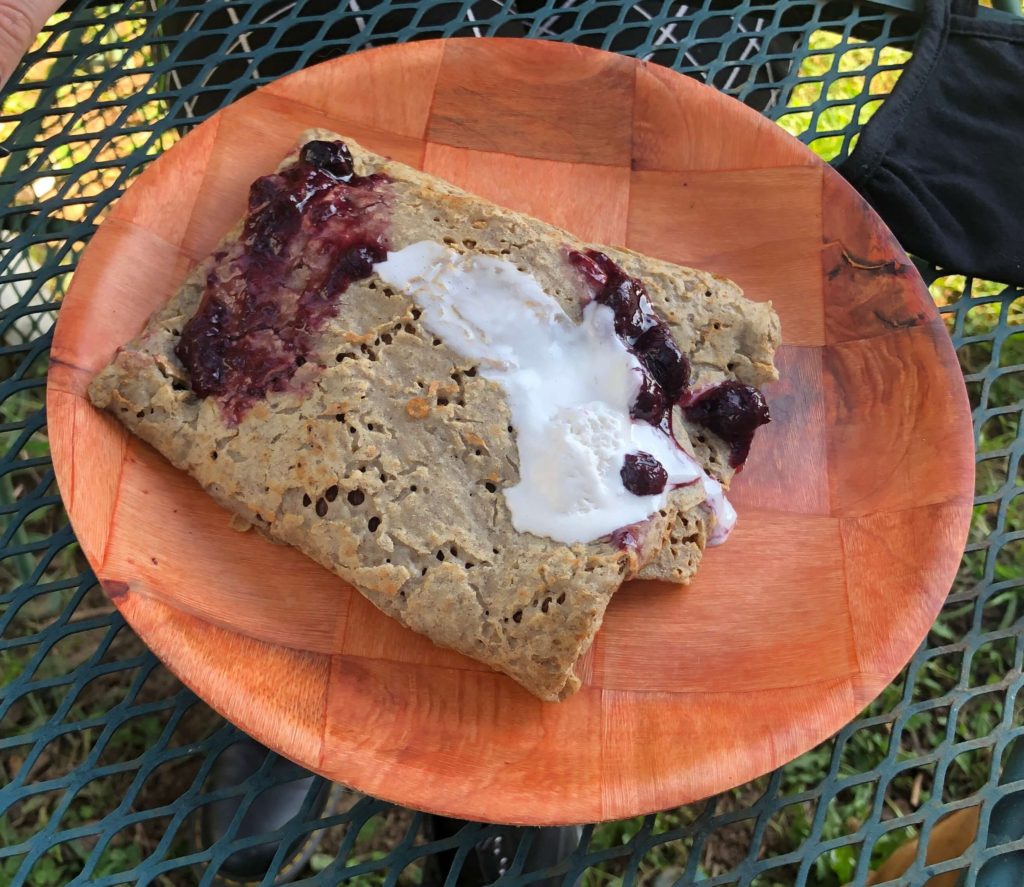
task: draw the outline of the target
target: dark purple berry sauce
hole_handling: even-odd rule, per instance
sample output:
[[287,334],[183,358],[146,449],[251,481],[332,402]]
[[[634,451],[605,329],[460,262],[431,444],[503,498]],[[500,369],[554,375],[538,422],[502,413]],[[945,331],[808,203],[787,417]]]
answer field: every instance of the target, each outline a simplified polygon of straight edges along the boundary
[[351,283],[370,276],[374,264],[387,256],[389,181],[384,175],[356,176],[348,147],[343,142],[311,141],[303,147],[297,161],[279,172],[257,179],[250,188],[249,209],[241,238],[227,251],[216,254],[199,308],[185,326],[175,352],[189,374],[192,389],[199,397],[216,397],[228,422],[238,424],[251,406],[270,392],[287,391],[297,370],[310,360],[317,332],[340,311],[339,299]]
[[[747,458],[755,430],[770,420],[767,405],[759,389],[733,381],[727,381],[696,394],[689,391],[691,366],[674,341],[668,326],[657,314],[641,281],[630,277],[605,254],[592,250],[583,252],[570,250],[567,256],[584,280],[593,300],[612,309],[616,334],[641,365],[643,378],[630,410],[632,418],[660,428],[675,442],[671,427],[672,408],[677,405],[682,407],[687,419],[704,427],[722,439],[730,448],[730,465],[739,470]],[[620,473],[625,488],[637,496],[660,494],[665,488],[668,480],[666,469],[653,455],[640,452],[626,455]],[[623,528],[612,535],[612,541],[621,548],[637,546],[637,534],[629,528]]]
[[727,381],[698,394],[683,407],[687,419],[706,428],[725,442],[730,448],[730,465],[738,470],[746,461],[754,435],[758,427],[770,421],[769,409],[763,395],[757,388],[734,381]]
[[690,372],[689,364],[674,342],[667,324],[658,316],[641,281],[630,277],[606,255],[597,251],[589,250],[584,253],[577,251],[569,251],[569,260],[583,276],[595,301],[613,309],[616,333],[643,366],[644,375],[641,390],[631,409],[632,417],[656,426],[665,424],[674,403],[679,399],[689,382]]
[[633,524],[627,525],[616,530],[610,535],[609,542],[621,550],[625,550],[630,549],[636,551],[640,549],[644,532],[645,521]]
[[624,485],[627,490],[637,496],[657,495],[663,491],[667,482],[667,473],[660,461],[650,454],[643,452],[626,454],[620,473]]
[[649,328],[637,338],[632,348],[649,375],[661,388],[670,403],[677,401],[687,387],[689,380],[689,364],[674,341],[666,324],[660,323]]

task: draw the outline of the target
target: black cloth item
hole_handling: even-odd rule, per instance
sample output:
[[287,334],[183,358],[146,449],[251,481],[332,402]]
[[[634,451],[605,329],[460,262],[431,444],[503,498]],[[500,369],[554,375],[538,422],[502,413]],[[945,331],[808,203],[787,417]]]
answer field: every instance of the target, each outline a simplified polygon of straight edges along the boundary
[[912,58],[889,97],[865,127],[850,157],[836,167],[879,213],[908,251],[948,270],[1011,284],[1024,285],[1024,21],[1010,16],[979,19],[976,0],[925,0],[921,29]]

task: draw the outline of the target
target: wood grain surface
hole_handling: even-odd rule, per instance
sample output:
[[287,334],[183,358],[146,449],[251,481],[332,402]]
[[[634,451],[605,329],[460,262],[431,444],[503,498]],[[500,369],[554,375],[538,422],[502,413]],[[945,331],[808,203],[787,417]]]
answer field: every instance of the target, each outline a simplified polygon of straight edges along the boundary
[[[119,201],[86,250],[61,311],[52,350],[47,409],[55,468],[79,541],[108,593],[141,637],[196,693],[256,738],[307,767],[366,792],[422,809],[478,820],[541,824],[620,818],[694,800],[758,776],[810,748],[857,714],[909,659],[949,591],[965,538],[974,484],[969,405],[953,349],[919,275],[879,219],[841,179],[793,139],[752,111],[680,75],[623,57],[564,44],[496,39],[422,42],[365,51],[300,72],[256,91],[202,124],[151,166]],[[87,382],[166,300],[243,211],[249,181],[269,170],[310,125],[332,128],[370,147],[599,242],[610,242],[731,276],[756,300],[773,300],[782,318],[781,381],[766,391],[773,413],[732,493],[741,518],[729,544],[709,551],[691,588],[634,581],[617,593],[594,647],[579,664],[584,689],[562,704],[543,704],[503,676],[413,634],[377,611],[351,588],[295,551],[230,529],[227,515],[189,479],[83,399]]]

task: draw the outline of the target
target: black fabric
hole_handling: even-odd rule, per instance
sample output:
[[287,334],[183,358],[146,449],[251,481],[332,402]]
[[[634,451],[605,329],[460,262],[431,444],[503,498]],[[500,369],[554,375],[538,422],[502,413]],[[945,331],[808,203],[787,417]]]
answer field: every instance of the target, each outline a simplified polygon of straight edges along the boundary
[[866,197],[908,251],[948,270],[1012,284],[1024,284],[1024,20],[1009,17],[979,19],[975,0],[924,0],[922,28],[912,58],[890,96],[862,132],[850,157],[837,168]]
[[[576,826],[531,828],[512,826],[501,826],[488,829],[488,836],[474,846],[473,852],[466,856],[456,876],[455,887],[482,887],[493,884],[503,877],[518,853],[520,846],[526,835],[530,834],[532,839],[520,871],[527,875],[562,864],[579,848],[583,828]],[[449,882],[452,867],[457,855],[457,848],[436,852],[429,857],[423,878],[423,887],[441,887]],[[465,821],[427,814],[424,819],[424,834],[429,841],[436,841],[455,836],[469,824]],[[565,874],[557,874],[530,882],[530,887],[561,887],[565,881]],[[583,879],[581,874],[573,883],[574,887]]]
[[[332,784],[279,756],[270,765],[271,778],[275,780],[287,777],[288,781],[277,783],[259,793],[248,806],[234,835],[238,839],[269,833],[286,826],[299,816],[310,793],[315,794],[305,821],[328,815]],[[207,790],[213,791],[245,785],[263,766],[269,750],[246,735],[221,753],[212,767]],[[216,887],[254,887],[263,882],[278,849],[279,840],[235,850],[221,865],[211,883]],[[244,795],[234,795],[199,808],[194,850],[209,847],[221,840],[227,834],[244,799]],[[310,832],[300,839],[296,839],[286,852],[285,861],[273,880],[273,885],[283,885],[294,880],[320,842],[320,832]]]

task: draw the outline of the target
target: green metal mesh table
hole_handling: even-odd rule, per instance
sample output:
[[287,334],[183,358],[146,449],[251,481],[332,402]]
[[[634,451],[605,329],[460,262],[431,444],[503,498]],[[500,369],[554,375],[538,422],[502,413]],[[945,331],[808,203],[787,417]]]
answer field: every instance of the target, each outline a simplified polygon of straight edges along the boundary
[[[470,847],[487,838],[494,828],[471,824],[444,841],[424,838],[421,815],[345,791],[327,816],[306,815],[267,835],[234,838],[243,815],[259,794],[296,777],[271,754],[247,784],[213,793],[206,782],[212,761],[239,737],[157,663],[103,596],[77,547],[53,480],[43,406],[51,328],[79,256],[111,204],[148,163],[203,118],[263,82],[321,60],[382,43],[443,36],[521,36],[578,42],[649,59],[705,81],[763,111],[830,161],[848,155],[859,129],[891,90],[912,49],[917,26],[912,0],[878,3],[742,0],[604,2],[600,0],[463,0],[434,4],[362,0],[266,0],[93,3],[81,1],[53,18],[0,98],[0,139],[10,155],[0,161],[0,845],[0,885],[209,884],[223,861],[240,848],[316,833],[321,839],[298,884],[418,885],[439,853],[455,853],[448,883],[454,885]],[[943,611],[910,664],[882,696],[834,738],[768,776],[696,805],[633,820],[584,827],[580,848],[554,869],[532,871],[526,864],[529,834],[500,882],[512,886],[554,877],[568,885],[699,884],[748,886],[861,884],[897,846],[921,838],[911,867],[896,884],[920,885],[936,873],[960,871],[965,885],[1024,885],[1024,830],[1019,825],[1024,727],[1024,470],[1019,426],[1024,389],[1024,291],[920,264],[958,348],[974,411],[978,458],[975,518],[963,565]],[[924,849],[937,822],[955,810],[980,807],[979,836],[962,856],[926,865]],[[226,796],[242,799],[232,830],[211,846],[194,839],[195,811]],[[270,884],[286,860],[283,848],[263,883]]]

